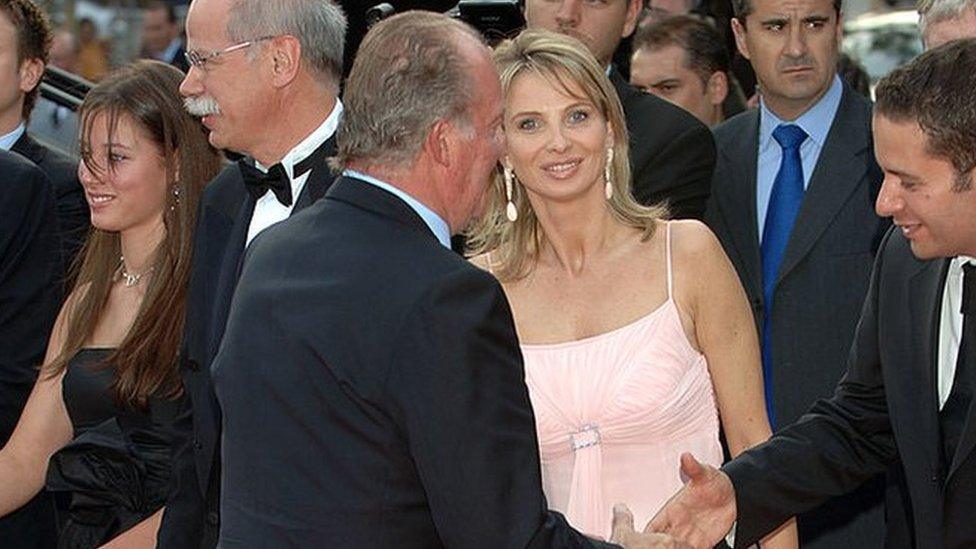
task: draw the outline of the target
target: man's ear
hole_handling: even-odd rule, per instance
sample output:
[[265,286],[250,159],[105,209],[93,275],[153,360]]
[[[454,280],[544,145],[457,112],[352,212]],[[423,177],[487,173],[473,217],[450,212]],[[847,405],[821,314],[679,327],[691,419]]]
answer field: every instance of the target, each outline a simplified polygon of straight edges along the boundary
[[842,51],[843,47],[843,13],[839,12],[837,14],[836,35],[836,39],[837,43],[838,51]]
[[631,35],[636,27],[642,6],[643,0],[627,0],[628,2],[626,18],[623,29],[621,34],[621,38],[626,38]]
[[276,87],[283,87],[293,81],[298,75],[301,65],[301,46],[297,38],[289,35],[274,37],[268,47],[273,65],[273,82]]
[[751,59],[748,49],[748,46],[746,40],[746,36],[747,30],[745,24],[744,19],[740,20],[739,18],[731,18],[731,25],[735,38],[737,48],[741,55],[747,59]]
[[450,166],[453,162],[454,148],[457,144],[456,134],[457,130],[453,126],[450,121],[444,119],[440,119],[434,123],[423,144],[424,151],[431,159],[436,164],[446,168]]
[[725,100],[729,92],[729,86],[728,75],[722,71],[714,71],[706,83],[706,94],[711,105],[721,105]]
[[19,71],[19,88],[21,92],[25,94],[29,93],[38,86],[43,76],[45,65],[41,59],[27,59],[22,62]]

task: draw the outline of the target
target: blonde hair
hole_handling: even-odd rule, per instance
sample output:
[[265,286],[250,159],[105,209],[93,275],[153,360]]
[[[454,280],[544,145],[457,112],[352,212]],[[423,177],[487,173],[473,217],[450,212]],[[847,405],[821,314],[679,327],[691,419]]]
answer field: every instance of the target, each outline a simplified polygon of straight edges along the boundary
[[[494,50],[493,56],[506,99],[516,78],[522,73],[532,72],[571,95],[573,88],[579,88],[587,99],[598,108],[613,130],[612,197],[607,200],[607,206],[614,219],[624,225],[642,230],[645,241],[652,236],[658,220],[666,216],[666,208],[662,206],[641,206],[632,196],[627,129],[623,109],[616,91],[604,71],[585,45],[572,37],[539,29],[531,29],[523,32],[513,39],[502,42]],[[502,280],[522,278],[529,273],[542,246],[543,238],[537,219],[524,191],[519,184],[514,185],[512,200],[518,212],[518,220],[511,222],[507,220],[505,186],[500,167],[494,175],[486,197],[486,212],[467,233],[467,250],[470,256],[491,253],[491,271]]]

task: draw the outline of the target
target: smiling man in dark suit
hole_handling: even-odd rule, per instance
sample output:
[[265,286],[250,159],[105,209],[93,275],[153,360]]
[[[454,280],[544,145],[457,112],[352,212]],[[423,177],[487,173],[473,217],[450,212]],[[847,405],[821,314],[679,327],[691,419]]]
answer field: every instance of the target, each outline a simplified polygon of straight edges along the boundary
[[0,149],[13,151],[29,159],[44,171],[53,186],[58,212],[58,219],[67,267],[83,243],[90,223],[89,208],[77,175],[77,161],[61,151],[38,141],[26,131],[27,122],[38,99],[40,82],[47,63],[53,37],[49,21],[44,11],[30,0],[1,0],[0,5],[0,72],[0,136]]
[[[482,38],[470,27],[437,13],[412,11],[378,23],[365,38],[349,76],[344,97],[347,108],[339,134],[337,163],[345,171],[323,200],[258,237],[247,254],[223,341],[213,366],[214,384],[223,413],[222,481],[220,547],[455,548],[605,547],[573,530],[561,515],[548,511],[542,490],[535,428],[511,314],[498,280],[449,251],[449,236],[465,226],[479,210],[503,145],[501,86]],[[618,520],[616,534],[629,547],[671,546],[663,536],[638,534]]]
[[633,177],[633,193],[641,204],[667,203],[674,218],[701,218],[709,195],[716,156],[714,140],[708,128],[684,110],[650,94],[642,92],[630,85],[611,62],[615,51],[622,40],[633,33],[643,0],[525,0],[525,15],[527,25],[567,34],[581,40],[607,69],[623,106],[630,138],[630,155]]
[[888,500],[886,547],[965,548],[976,547],[976,521],[972,521],[976,493],[976,409],[972,404],[976,379],[976,133],[976,38],[951,43],[928,52],[883,79],[878,85],[873,125],[877,158],[886,176],[875,206],[879,215],[892,217],[896,226],[884,237],[848,359],[848,371],[831,398],[817,402],[799,421],[781,430],[768,442],[739,456],[718,471],[683,457],[683,468],[692,480],[652,523],[653,528],[664,529],[700,546],[718,541],[737,517],[736,547],[745,547],[790,516],[813,507],[832,496],[850,491],[869,478],[888,469],[890,489],[899,496]]
[[176,482],[158,535],[161,548],[214,547],[219,519],[221,412],[212,390],[210,366],[221,340],[244,249],[260,232],[320,199],[334,178],[325,161],[335,150],[334,134],[343,108],[337,97],[346,24],[342,10],[329,0],[297,0],[285,3],[256,0],[194,0],[186,22],[191,67],[181,87],[189,111],[202,117],[214,146],[248,155],[244,161],[226,167],[205,190],[198,216],[181,367],[185,391],[183,412],[177,423],[177,449],[174,461]]
[[[874,214],[873,207],[883,176],[872,155],[871,106],[834,74],[842,31],[840,0],[735,0],[733,28],[740,52],[753,64],[763,94],[760,107],[736,116],[714,129],[719,153],[706,220],[733,262],[752,305],[760,337],[767,408],[773,428],[795,421],[818,398],[828,396],[840,378],[869,280],[872,261],[888,222]],[[832,500],[797,519],[801,544],[808,548],[875,547],[882,542],[883,479],[878,478],[859,492]]]

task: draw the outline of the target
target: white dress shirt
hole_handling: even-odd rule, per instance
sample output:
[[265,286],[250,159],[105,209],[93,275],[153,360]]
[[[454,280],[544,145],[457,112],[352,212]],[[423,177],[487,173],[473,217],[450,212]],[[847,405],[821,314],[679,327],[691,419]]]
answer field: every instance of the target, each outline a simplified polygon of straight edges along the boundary
[[25,126],[22,122],[12,131],[4,135],[0,136],[0,150],[9,151],[25,132]]
[[[309,172],[294,178],[294,166],[305,159],[336,132],[343,108],[341,102],[337,99],[333,110],[323,123],[307,137],[285,155],[280,162],[290,181],[293,200],[290,206],[282,205],[270,189],[260,198],[256,202],[248,230],[245,247],[262,231],[274,224],[288,218],[291,214],[309,176]],[[263,172],[267,172],[268,168],[256,162],[255,166]]]
[[962,335],[963,317],[961,310],[963,282],[963,275],[962,266],[967,263],[976,263],[976,259],[966,256],[958,256],[951,260],[945,284],[942,300],[939,333],[938,367],[937,374],[939,405],[940,411],[945,404],[950,394],[955,374],[958,354]]

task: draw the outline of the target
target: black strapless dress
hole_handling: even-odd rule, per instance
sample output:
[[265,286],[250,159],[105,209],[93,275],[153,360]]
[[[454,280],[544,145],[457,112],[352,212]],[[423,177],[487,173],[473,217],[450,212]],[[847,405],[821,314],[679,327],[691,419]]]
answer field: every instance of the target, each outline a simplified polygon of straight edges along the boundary
[[58,502],[59,549],[87,549],[100,546],[153,514],[163,506],[169,488],[172,435],[171,427],[176,408],[174,401],[152,401],[147,412],[118,405],[112,387],[114,373],[111,369],[98,366],[111,354],[112,349],[82,349],[70,361],[63,380],[63,398],[74,429],[74,439],[51,457],[46,478],[46,490],[54,493]]

